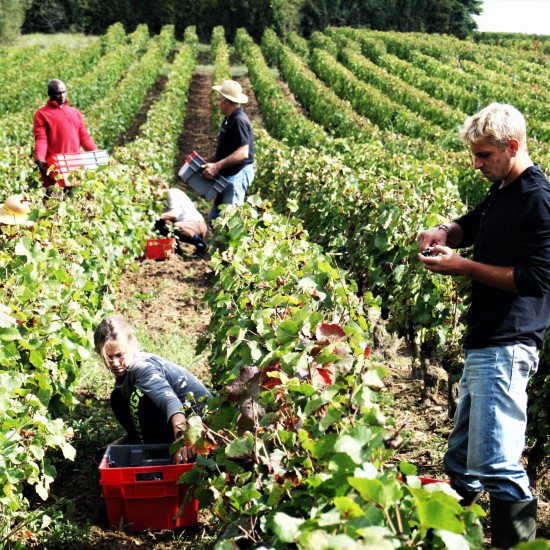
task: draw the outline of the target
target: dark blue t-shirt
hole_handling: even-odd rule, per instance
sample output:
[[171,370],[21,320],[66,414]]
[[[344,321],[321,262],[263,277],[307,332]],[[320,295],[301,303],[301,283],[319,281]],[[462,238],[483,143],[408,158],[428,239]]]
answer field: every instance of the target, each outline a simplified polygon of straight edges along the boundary
[[550,322],[550,183],[537,165],[527,168],[514,182],[499,190],[500,181],[492,185],[485,199],[473,210],[455,221],[462,227],[463,237],[459,247],[474,246],[474,261],[496,266],[514,267],[514,281],[519,293],[504,291],[472,280],[471,304],[467,316],[467,331],[464,344],[465,348],[477,348],[508,345],[520,343],[542,347],[545,332]]
[[245,165],[254,163],[254,143],[251,124],[247,116],[240,106],[230,115],[225,117],[222,123],[218,136],[218,141],[216,151],[216,161],[227,157],[240,147],[245,145],[249,146],[248,158],[237,164],[223,169],[219,173],[223,176],[228,176],[237,174]]

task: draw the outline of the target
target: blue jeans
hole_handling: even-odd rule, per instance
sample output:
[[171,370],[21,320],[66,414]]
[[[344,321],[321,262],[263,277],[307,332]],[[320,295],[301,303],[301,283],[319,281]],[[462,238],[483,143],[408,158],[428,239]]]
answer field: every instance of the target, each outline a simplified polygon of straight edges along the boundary
[[234,205],[243,204],[246,193],[254,178],[254,168],[252,164],[247,164],[237,174],[225,177],[229,183],[222,193],[218,194],[210,211],[208,218],[210,223],[220,215],[219,207],[221,204],[228,205]]
[[520,461],[524,447],[527,421],[527,383],[538,367],[538,352],[536,348],[520,344],[508,346],[466,350],[464,369],[460,384],[460,396],[454,420],[454,427],[449,437],[447,450],[444,457],[444,470],[450,477],[453,486],[475,492],[484,489],[492,496],[500,500],[514,501],[532,498],[528,477]]

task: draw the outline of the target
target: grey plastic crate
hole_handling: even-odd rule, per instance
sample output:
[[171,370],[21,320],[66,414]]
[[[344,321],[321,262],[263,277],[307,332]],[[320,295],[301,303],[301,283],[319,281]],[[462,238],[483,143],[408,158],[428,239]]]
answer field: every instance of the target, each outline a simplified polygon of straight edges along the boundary
[[140,467],[169,465],[173,463],[172,458],[169,453],[169,444],[137,444],[133,445],[109,445],[105,454],[107,458],[107,462],[110,468]]
[[195,191],[209,201],[212,200],[227,187],[228,182],[223,176],[218,175],[212,180],[205,178],[202,174],[202,169],[206,163],[200,156],[196,155],[187,159],[185,168],[179,174],[180,178]]

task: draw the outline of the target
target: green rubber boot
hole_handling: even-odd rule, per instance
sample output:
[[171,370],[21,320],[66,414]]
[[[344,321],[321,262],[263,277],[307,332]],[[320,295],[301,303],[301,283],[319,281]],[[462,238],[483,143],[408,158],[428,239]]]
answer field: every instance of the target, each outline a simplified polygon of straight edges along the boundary
[[500,549],[508,549],[513,547],[520,542],[535,540],[536,534],[537,497],[520,501],[505,501],[490,497],[490,504],[492,547]]

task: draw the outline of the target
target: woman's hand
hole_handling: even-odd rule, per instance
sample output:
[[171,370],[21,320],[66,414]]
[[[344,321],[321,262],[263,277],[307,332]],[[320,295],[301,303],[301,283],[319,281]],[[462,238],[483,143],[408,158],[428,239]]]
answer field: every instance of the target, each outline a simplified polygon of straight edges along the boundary
[[181,412],[177,412],[170,419],[173,431],[174,439],[175,440],[179,439],[182,435],[184,431],[187,423],[185,415]]
[[174,456],[174,464],[183,464],[188,463],[195,462],[197,454],[192,448],[184,446],[177,450]]
[[[196,458],[196,452],[191,447],[181,446],[176,452],[174,456],[174,463],[178,464],[194,462]],[[174,431],[174,440],[176,441],[182,438],[184,434],[186,424],[187,424],[185,416],[183,413],[176,413],[171,418],[172,427]]]

